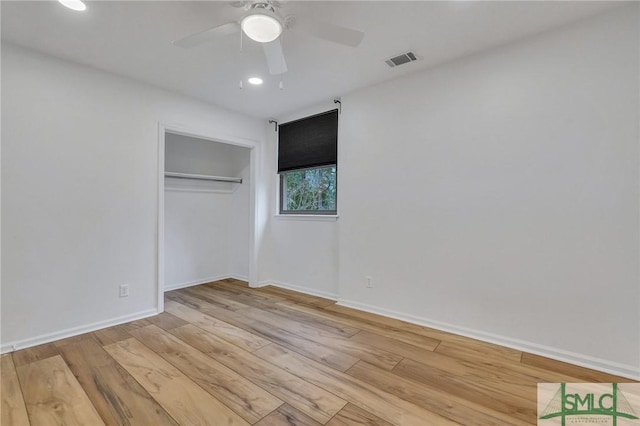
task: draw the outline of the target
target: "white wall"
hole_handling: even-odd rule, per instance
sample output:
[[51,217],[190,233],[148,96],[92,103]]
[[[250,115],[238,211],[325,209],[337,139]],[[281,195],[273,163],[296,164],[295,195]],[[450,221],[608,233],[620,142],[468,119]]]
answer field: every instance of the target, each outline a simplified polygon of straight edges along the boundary
[[[638,7],[637,3],[560,30],[345,96],[341,118],[339,202],[339,293],[344,302],[409,318],[584,363],[640,376],[639,242],[638,177],[639,55]],[[365,275],[373,276],[374,289],[365,288]]]
[[[571,26],[343,96],[343,112],[340,116],[338,222],[288,221],[271,216],[266,236],[268,259],[261,268],[264,280],[316,294],[339,294],[340,303],[417,322],[624,375],[640,377],[640,330],[638,173],[639,57],[638,5],[630,5]],[[276,213],[276,136],[268,131],[266,167],[270,168],[270,213]],[[334,105],[328,103],[279,119],[284,122],[330,109]],[[365,289],[365,276],[373,276],[374,289]]]
[[[270,283],[331,298],[338,298],[338,221],[325,217],[318,218],[278,216],[277,199],[278,186],[277,165],[277,134],[272,126],[268,126],[267,131],[265,168],[267,169],[266,175],[271,184],[269,188],[270,197],[269,202],[269,226],[266,235],[266,246],[264,266],[261,268],[262,284]],[[332,102],[322,105],[318,105],[282,118],[278,122],[283,123],[332,109],[337,108]],[[340,186],[341,172],[339,163],[338,168],[338,181]]]
[[177,288],[233,276],[248,279],[249,238],[249,168],[250,150],[247,148],[179,135],[167,133],[165,140],[165,171],[235,177],[243,177],[243,184],[170,178],[165,179],[165,289]]
[[[152,312],[156,305],[156,244],[158,189],[158,122],[216,135],[223,139],[245,139],[260,142],[264,137],[264,123],[126,79],[15,47],[2,44],[2,247],[2,337],[3,351],[9,343],[59,336],[72,328],[98,324]],[[119,284],[130,284],[130,297],[118,298]]]
[[244,183],[237,187],[231,195],[231,218],[229,240],[229,255],[228,265],[229,275],[239,279],[248,280],[249,270],[249,223],[250,219],[249,198],[249,190],[250,168],[247,160],[247,164],[237,173],[233,175],[242,177]]

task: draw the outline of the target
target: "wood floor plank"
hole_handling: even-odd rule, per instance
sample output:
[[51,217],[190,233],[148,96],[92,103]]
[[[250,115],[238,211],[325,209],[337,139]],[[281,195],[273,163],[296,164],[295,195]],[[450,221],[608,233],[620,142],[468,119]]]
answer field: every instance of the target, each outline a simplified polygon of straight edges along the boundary
[[620,383],[633,382],[633,380],[582,367],[540,356],[528,353],[523,353],[521,362],[526,365],[540,368],[576,378],[574,381],[594,382],[609,383]]
[[357,333],[359,329],[349,327],[334,321],[311,316],[299,311],[291,309],[280,303],[287,300],[280,297],[276,297],[268,293],[259,294],[253,289],[233,287],[233,291],[229,291],[228,285],[223,288],[215,283],[211,283],[202,287],[209,287],[209,294],[214,293],[230,300],[238,300],[254,308],[280,315],[290,320],[309,325],[341,337],[349,337]]
[[60,350],[62,356],[104,421],[108,425],[128,425],[132,426],[161,425],[178,425],[166,412],[132,376],[127,372],[93,339],[85,339],[62,346]]
[[394,368],[393,373],[401,377],[438,388],[444,392],[505,414],[509,416],[525,422],[535,421],[536,417],[535,387],[531,388],[532,395],[527,398],[512,394],[507,385],[502,390],[503,384],[499,379],[492,383],[489,379],[481,378],[479,382],[478,377],[466,371],[458,371],[425,364],[406,358]]
[[353,327],[397,340],[430,351],[432,351],[434,344],[441,342],[439,340],[417,334],[389,326],[379,325],[369,322],[364,321],[354,317],[342,316],[323,309],[311,307],[287,301],[279,304],[317,317],[330,319],[337,322]]
[[249,423],[189,379],[177,369],[134,338],[130,338],[104,347],[109,354],[131,374],[176,421],[181,424],[214,425],[248,425]]
[[246,308],[238,312],[249,318],[288,332],[322,345],[327,348],[331,348],[354,357],[371,363],[381,368],[391,370],[404,357],[363,342],[335,335],[309,325],[297,322],[281,316],[253,308]]
[[509,361],[519,363],[521,359],[522,352],[513,349],[471,339],[465,338],[459,336],[455,340],[451,337],[444,341],[437,347],[436,352],[452,357],[464,360],[471,360],[486,359],[490,358],[502,362]]
[[450,425],[455,423],[439,415],[410,403],[395,396],[367,384],[367,383],[346,374],[304,357],[283,347],[274,344],[260,349],[254,353],[258,356],[285,369],[290,372],[299,376],[312,383],[329,391],[355,405],[395,425],[402,426]]
[[167,312],[163,312],[159,314],[145,319],[149,322],[163,329],[168,330],[178,327],[183,326],[188,324],[188,322],[171,314]]
[[282,296],[290,300],[294,300],[307,305],[319,307],[324,307],[329,306],[335,304],[336,301],[320,297],[303,294],[295,291],[273,286],[269,284],[268,286],[257,288],[256,291],[269,293]]
[[30,423],[28,417],[24,400],[11,354],[4,354],[0,360],[1,376],[0,380],[1,384],[0,389],[0,394],[2,399],[0,407],[0,424],[5,425],[28,426]]
[[249,380],[271,393],[286,403],[299,410],[323,424],[336,414],[346,404],[344,400],[300,378],[293,374],[233,345],[211,333],[192,325],[189,325],[171,330],[172,334],[233,370],[241,374]]
[[381,389],[456,422],[468,426],[501,426],[506,424],[513,425],[526,425],[531,423],[517,419],[466,400],[446,393],[436,387],[417,382],[398,376],[391,372],[383,370],[361,361],[347,371],[347,374],[366,382],[375,387]]
[[92,332],[89,333],[85,333],[80,335],[74,336],[56,341],[52,343],[58,348],[72,343],[76,343],[85,340],[89,339],[95,341],[95,338]]
[[[377,347],[404,357],[408,357],[414,359],[419,359],[424,356],[425,352],[431,352],[433,351],[428,351],[423,348],[412,345],[399,340],[366,331],[361,331],[361,332],[351,337],[352,340],[369,344],[369,345]],[[440,342],[438,341],[432,340],[434,350]]]
[[233,311],[249,307],[250,306],[234,300],[230,300],[219,295],[214,292],[206,291],[198,286],[191,288],[187,288],[176,290],[170,293],[169,296],[175,295],[182,296],[190,296],[201,300],[213,306],[227,310]]
[[626,379],[415,324],[335,305],[332,301],[275,287],[252,289],[243,281],[228,279],[165,293],[166,313],[23,350],[2,357],[1,424],[100,424],[99,416],[108,425],[230,425],[359,425],[402,426],[457,423],[471,426],[518,425],[536,423],[536,390],[538,382],[632,382]]
[[47,425],[104,425],[104,423],[82,388],[60,355],[47,358],[26,364],[16,368],[23,393],[28,413],[32,426]]
[[257,292],[253,289],[243,288],[230,284],[218,282],[214,282],[201,286],[201,290],[213,290],[217,294],[232,298],[232,299],[247,305],[262,308],[266,308],[279,302],[286,300],[286,298],[266,293]]
[[270,341],[208,315],[171,300],[165,303],[165,309],[172,314],[185,320],[205,330],[211,330],[224,339],[237,346],[250,352],[265,346],[271,343]]
[[204,300],[182,292],[179,298],[180,303],[198,306],[200,311],[208,315],[238,327],[273,342],[289,348],[311,358],[341,371],[345,371],[359,360],[358,358],[325,346],[270,324],[266,324],[262,321],[247,318],[243,313],[224,309],[209,303]]
[[433,352],[425,352],[419,361],[424,364],[447,371],[452,374],[461,375],[467,375],[479,384],[490,386],[494,388],[498,387],[508,389],[510,393],[530,399],[535,399],[537,382],[571,382],[576,380],[572,377],[558,373],[533,367],[524,366],[521,362],[514,362],[508,358],[500,359],[494,356],[483,356],[476,354],[463,357],[444,355],[437,350]]
[[16,368],[36,361],[49,358],[59,354],[57,346],[53,343],[48,343],[16,351],[12,353],[13,361]]
[[93,335],[97,342],[103,346],[109,345],[121,341],[126,340],[132,337],[128,332],[126,327],[120,326],[116,326],[110,327],[93,332]]
[[283,402],[237,373],[170,334],[155,325],[151,325],[131,332],[132,335],[183,373],[204,389],[238,414],[251,424],[255,423],[279,407]]
[[285,404],[259,422],[254,425],[256,426],[320,426],[322,425],[300,411],[287,404]]
[[327,426],[393,426],[392,424],[350,403],[348,403],[342,410],[327,423]]

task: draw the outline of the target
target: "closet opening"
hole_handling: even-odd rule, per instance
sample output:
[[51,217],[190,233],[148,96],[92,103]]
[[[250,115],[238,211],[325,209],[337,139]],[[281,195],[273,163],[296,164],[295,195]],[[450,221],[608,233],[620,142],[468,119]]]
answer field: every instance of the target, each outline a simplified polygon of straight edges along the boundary
[[256,145],[250,141],[230,141],[161,126],[159,138],[159,164],[158,265],[158,311],[164,311],[164,292],[227,278],[232,278],[248,282],[250,286],[255,286],[255,190]]

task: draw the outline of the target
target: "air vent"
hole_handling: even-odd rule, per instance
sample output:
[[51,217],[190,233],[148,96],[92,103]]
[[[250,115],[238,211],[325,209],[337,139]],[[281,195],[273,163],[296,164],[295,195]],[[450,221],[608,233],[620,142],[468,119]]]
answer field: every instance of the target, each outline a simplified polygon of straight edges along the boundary
[[414,52],[410,51],[391,58],[385,60],[385,63],[391,68],[418,60],[419,58]]

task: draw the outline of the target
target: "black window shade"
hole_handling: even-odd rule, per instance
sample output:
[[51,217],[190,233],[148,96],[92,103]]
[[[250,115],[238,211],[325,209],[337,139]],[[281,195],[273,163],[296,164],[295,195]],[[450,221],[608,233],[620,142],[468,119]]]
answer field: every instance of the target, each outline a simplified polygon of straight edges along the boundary
[[337,164],[338,109],[279,125],[278,164],[278,173],[293,170]]

